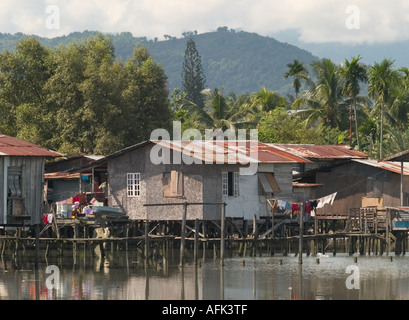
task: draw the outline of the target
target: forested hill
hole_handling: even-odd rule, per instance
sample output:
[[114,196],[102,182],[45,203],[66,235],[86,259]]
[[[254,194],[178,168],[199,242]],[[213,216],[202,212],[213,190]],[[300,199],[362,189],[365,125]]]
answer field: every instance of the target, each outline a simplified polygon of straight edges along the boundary
[[[115,50],[116,56],[125,60],[132,55],[133,50],[138,43],[148,48],[155,61],[161,63],[167,75],[171,92],[176,87],[181,87],[181,71],[188,37],[193,37],[202,60],[202,64],[206,78],[206,86],[213,89],[223,87],[226,94],[233,92],[237,94],[256,92],[263,86],[270,90],[278,91],[282,95],[293,92],[290,79],[284,81],[283,76],[287,70],[286,65],[296,59],[308,65],[317,58],[307,51],[286,43],[281,42],[269,37],[264,37],[257,34],[240,31],[228,30],[227,27],[223,27],[214,32],[199,34],[195,32],[188,32],[179,37],[167,36],[165,41],[149,40],[143,37],[134,37],[129,31],[118,34],[110,34]],[[66,45],[71,42],[86,39],[98,32],[90,31],[75,32],[65,36],[50,39],[37,37],[43,45],[50,47],[56,47],[60,45]],[[26,36],[22,33],[12,34],[0,34],[0,51],[6,49],[13,51],[16,42]]]

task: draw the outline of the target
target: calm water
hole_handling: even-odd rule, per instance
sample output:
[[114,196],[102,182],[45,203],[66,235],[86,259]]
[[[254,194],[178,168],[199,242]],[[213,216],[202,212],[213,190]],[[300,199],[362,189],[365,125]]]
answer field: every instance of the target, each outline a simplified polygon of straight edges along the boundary
[[[193,264],[193,252],[187,251],[185,268],[179,268],[179,251],[175,250],[169,253],[167,259],[160,259],[161,264],[154,264],[146,268],[136,251],[122,251],[108,252],[104,259],[80,251],[74,259],[71,252],[65,252],[63,258],[51,253],[47,259],[41,254],[38,272],[34,272],[33,252],[28,250],[18,255],[10,253],[4,255],[1,260],[0,271],[0,300],[191,300],[288,300],[292,299],[309,300],[374,300],[403,300],[409,298],[409,256],[396,256],[392,253],[388,256],[360,256],[338,253],[335,257],[331,254],[319,257],[304,256],[301,266],[293,253],[286,257],[280,255],[248,257],[231,256],[225,259],[224,267],[220,267],[220,259],[200,255],[198,267]],[[359,281],[351,282],[360,289],[347,288],[348,277],[359,273]],[[48,265],[57,266],[59,273],[45,272]],[[354,270],[346,273],[348,266],[353,266]]]

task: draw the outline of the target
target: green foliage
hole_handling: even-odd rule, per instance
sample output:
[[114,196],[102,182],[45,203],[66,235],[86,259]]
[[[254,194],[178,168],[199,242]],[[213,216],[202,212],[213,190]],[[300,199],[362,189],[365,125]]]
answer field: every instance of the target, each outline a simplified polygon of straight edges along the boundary
[[299,118],[288,113],[286,109],[278,107],[265,115],[260,122],[258,127],[259,133],[259,140],[264,142],[273,143],[283,143],[306,144],[337,144],[338,136],[340,132],[322,124],[315,127],[310,127],[301,123]]
[[85,153],[107,154],[149,138],[151,130],[161,127],[168,127],[171,116],[166,88],[166,76],[163,70],[152,58],[146,48],[135,49],[134,56],[124,63],[116,60],[111,39],[100,34],[83,41],[74,43],[51,50],[44,47],[35,39],[30,37],[19,42],[14,53],[5,50],[0,56],[0,108],[3,116],[0,120],[0,131],[68,154]]
[[186,46],[184,61],[182,67],[182,86],[183,90],[186,94],[186,98],[202,108],[204,107],[203,98],[201,93],[205,88],[205,77],[202,66],[201,59],[198,51],[197,51],[195,42],[192,37],[188,39]]
[[[125,61],[132,57],[134,48],[138,43],[147,48],[154,60],[161,64],[168,78],[170,93],[176,88],[182,88],[181,69],[183,64],[186,45],[186,36],[193,38],[200,53],[203,70],[206,77],[207,88],[217,88],[224,87],[227,94],[233,92],[237,94],[257,92],[263,86],[284,95],[294,92],[290,80],[283,79],[287,64],[297,60],[307,65],[318,58],[306,51],[289,44],[280,42],[270,37],[264,37],[257,34],[241,31],[230,30],[226,27],[222,27],[218,31],[199,34],[195,32],[185,32],[183,36],[179,37],[167,35],[167,40],[161,42],[156,39],[150,40],[145,37],[135,37],[128,32],[105,34],[110,38],[115,49],[116,58]],[[99,32],[91,31],[75,32],[65,36],[53,38],[34,37],[43,45],[50,48],[55,48],[61,45],[66,46],[73,42],[80,43],[92,36],[96,36]],[[0,34],[0,49],[14,50],[16,43],[26,36],[20,33],[15,35],[7,34]]]
[[[369,156],[379,158],[387,154],[398,152],[409,146],[409,68],[394,69],[392,59],[386,59],[371,66],[362,65],[360,55],[337,65],[329,59],[317,59],[307,52],[272,39],[245,32],[239,32],[223,27],[211,33],[184,32],[182,39],[167,35],[167,41],[148,40],[144,37],[136,38],[127,32],[109,35],[88,31],[54,39],[46,39],[33,36],[0,34],[0,67],[0,131],[67,154],[88,153],[107,154],[149,138],[152,130],[159,128],[170,129],[171,120],[182,121],[182,130],[197,128],[204,134],[205,129],[259,128],[259,140],[267,142],[332,144],[343,143],[366,152]],[[202,66],[208,88],[200,91],[203,106],[180,89],[186,39],[192,39],[201,55]]]

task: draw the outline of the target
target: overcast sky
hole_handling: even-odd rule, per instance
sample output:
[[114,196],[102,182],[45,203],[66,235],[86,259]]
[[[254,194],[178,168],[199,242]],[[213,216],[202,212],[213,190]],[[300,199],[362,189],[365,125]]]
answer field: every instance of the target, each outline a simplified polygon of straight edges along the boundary
[[0,0],[0,33],[14,33],[19,32],[47,37],[62,36],[74,31],[95,30],[114,33],[128,31],[135,36],[145,36],[151,39],[156,38],[162,39],[165,33],[179,38],[183,32],[196,30],[200,33],[213,31],[222,26],[244,31],[255,32],[264,36],[271,36],[276,32],[290,29],[299,31],[301,41],[316,43],[334,41],[354,43],[390,42],[409,39],[409,0],[348,0],[284,0],[154,0]]

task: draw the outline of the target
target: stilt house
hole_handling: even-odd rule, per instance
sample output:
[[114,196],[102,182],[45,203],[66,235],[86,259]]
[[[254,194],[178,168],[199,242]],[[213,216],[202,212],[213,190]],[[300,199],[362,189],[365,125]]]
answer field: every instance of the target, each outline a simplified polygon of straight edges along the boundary
[[20,225],[24,223],[33,225],[38,224],[42,221],[43,192],[44,186],[44,167],[45,159],[49,157],[60,157],[64,155],[48,150],[36,145],[0,133],[0,225]]
[[293,165],[311,163],[308,160],[263,143],[251,141],[200,141],[172,142],[171,141],[148,141],[126,148],[93,163],[95,167],[107,165],[108,181],[108,200],[109,206],[121,208],[133,220],[143,219],[154,220],[182,220],[183,203],[188,203],[187,220],[220,220],[221,204],[226,203],[226,217],[250,220],[271,214],[268,200],[278,196],[282,199],[292,201],[293,194],[292,177]]

